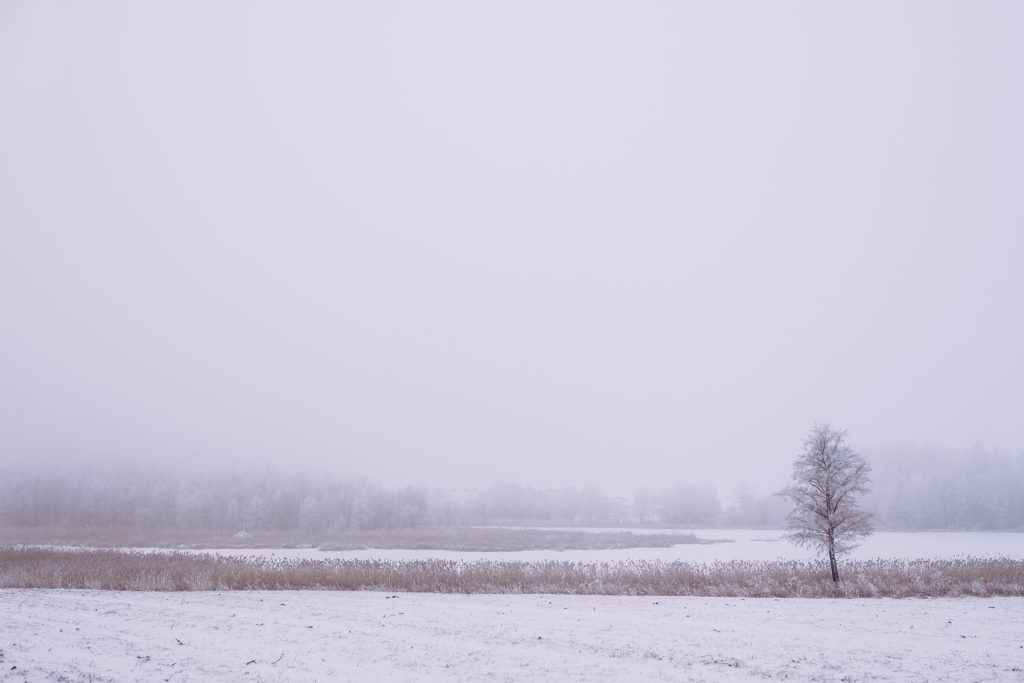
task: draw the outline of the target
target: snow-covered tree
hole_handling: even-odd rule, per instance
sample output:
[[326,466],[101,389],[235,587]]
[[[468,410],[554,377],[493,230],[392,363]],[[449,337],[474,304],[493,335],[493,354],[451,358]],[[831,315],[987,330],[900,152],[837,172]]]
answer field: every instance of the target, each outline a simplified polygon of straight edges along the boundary
[[816,548],[828,554],[833,582],[839,582],[837,556],[855,548],[864,537],[871,533],[870,515],[860,509],[858,496],[868,491],[870,466],[846,443],[847,431],[816,423],[803,442],[804,450],[793,463],[793,484],[779,493],[790,500],[794,506],[787,519],[790,532],[787,538],[799,545]]

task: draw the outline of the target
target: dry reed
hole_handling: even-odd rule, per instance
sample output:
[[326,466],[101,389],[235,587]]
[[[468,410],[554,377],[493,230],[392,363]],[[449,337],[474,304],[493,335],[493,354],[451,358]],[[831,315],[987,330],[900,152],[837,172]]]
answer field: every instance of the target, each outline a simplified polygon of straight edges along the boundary
[[239,536],[217,531],[122,528],[0,528],[0,545],[57,545],[89,547],[207,548],[317,548],[324,550],[394,549],[423,549],[471,552],[503,552],[527,550],[590,550],[670,547],[676,545],[713,543],[718,541],[697,538],[694,534],[680,533],[641,534],[628,531],[595,531],[560,529],[485,527],[429,527],[387,530],[341,530],[317,533],[287,532],[265,532]]
[[544,562],[419,560],[404,561],[335,559],[299,560],[225,556],[206,554],[16,547],[0,547],[0,588],[59,588],[166,591],[223,590],[371,590],[417,592],[757,597],[891,597],[1024,596],[1024,561],[1005,558],[983,559],[846,561],[842,566],[843,581],[834,585],[825,564],[796,561],[693,563],[648,561],[614,562]]

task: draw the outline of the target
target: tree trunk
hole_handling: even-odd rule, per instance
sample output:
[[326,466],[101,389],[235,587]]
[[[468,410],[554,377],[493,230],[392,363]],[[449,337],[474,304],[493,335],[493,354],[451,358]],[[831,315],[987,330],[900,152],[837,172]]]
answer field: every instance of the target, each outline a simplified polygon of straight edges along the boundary
[[839,581],[839,576],[837,566],[837,562],[833,543],[829,543],[829,556],[831,572],[833,582],[838,583]]

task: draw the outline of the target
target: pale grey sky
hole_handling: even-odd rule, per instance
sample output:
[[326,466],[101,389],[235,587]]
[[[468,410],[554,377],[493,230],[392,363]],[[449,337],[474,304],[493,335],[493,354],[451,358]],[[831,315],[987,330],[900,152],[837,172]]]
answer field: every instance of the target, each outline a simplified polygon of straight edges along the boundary
[[219,466],[263,465],[371,476],[390,483],[481,484],[498,477],[542,485],[591,482],[621,492],[678,478],[777,486],[815,419],[845,426],[862,449],[895,440],[965,449],[973,443],[1024,452],[1024,92],[1024,4],[1017,2],[266,2],[213,0],[67,3],[5,0],[0,15],[0,466],[123,461]]

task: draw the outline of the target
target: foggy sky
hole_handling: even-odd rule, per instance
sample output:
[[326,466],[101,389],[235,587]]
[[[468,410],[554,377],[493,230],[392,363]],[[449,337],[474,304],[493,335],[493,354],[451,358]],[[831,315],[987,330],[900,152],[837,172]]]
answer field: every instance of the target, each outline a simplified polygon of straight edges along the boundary
[[815,419],[846,427],[862,451],[892,441],[1024,451],[1024,233],[1024,5],[1018,2],[706,3],[667,2],[128,2],[53,3],[9,0],[0,4],[0,466],[113,462],[212,467],[264,466],[370,476],[388,483],[478,485],[498,478],[547,485],[591,483],[618,491],[682,478],[777,487]]

